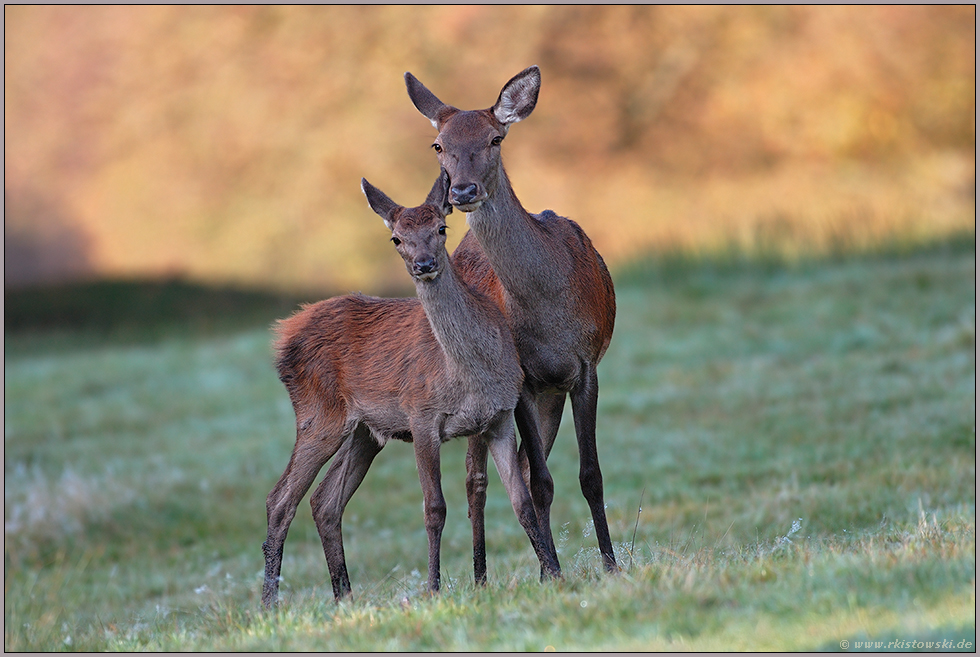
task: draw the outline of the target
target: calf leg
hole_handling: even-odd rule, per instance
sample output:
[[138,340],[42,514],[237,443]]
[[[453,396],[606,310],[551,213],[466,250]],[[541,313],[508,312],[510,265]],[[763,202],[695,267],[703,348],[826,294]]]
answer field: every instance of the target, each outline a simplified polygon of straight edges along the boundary
[[265,560],[265,574],[263,586],[262,603],[267,609],[277,602],[284,544],[290,523],[294,517],[298,504],[308,490],[320,469],[338,449],[341,439],[330,440],[298,430],[297,441],[286,469],[267,497],[267,519],[268,523],[267,538],[263,545]]
[[447,509],[441,486],[440,439],[436,432],[416,431],[414,427],[412,431],[418,472],[423,493],[425,525],[428,538],[428,586],[431,593],[440,589],[440,558],[441,538],[445,523]]
[[495,432],[486,434],[489,449],[518,519],[528,536],[541,566],[542,577],[560,578],[561,574],[557,558],[552,552],[539,523],[536,515],[533,501],[522,476],[517,456],[517,447],[513,424],[509,418]]
[[342,533],[342,517],[347,504],[361,483],[381,447],[365,425],[359,425],[350,439],[345,442],[332,462],[322,482],[311,497],[313,516],[317,526],[331,578],[334,597],[338,600],[351,594],[350,581],[346,565]]

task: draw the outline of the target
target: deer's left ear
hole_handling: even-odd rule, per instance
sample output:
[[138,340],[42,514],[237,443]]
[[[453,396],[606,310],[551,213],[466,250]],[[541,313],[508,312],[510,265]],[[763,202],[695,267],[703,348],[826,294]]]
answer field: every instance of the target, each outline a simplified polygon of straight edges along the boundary
[[530,115],[536,105],[541,83],[540,69],[536,65],[528,68],[514,76],[511,80],[507,82],[501,91],[497,101],[491,110],[498,121],[506,125],[518,122]]
[[372,210],[382,218],[390,231],[393,227],[394,213],[402,207],[394,202],[383,192],[369,183],[366,179],[362,178],[361,185],[362,192],[364,193]]
[[451,213],[453,208],[449,200],[449,196],[450,182],[449,175],[445,168],[441,168],[439,177],[435,182],[426,199],[425,204],[429,205],[437,209],[441,213],[443,217],[447,216]]

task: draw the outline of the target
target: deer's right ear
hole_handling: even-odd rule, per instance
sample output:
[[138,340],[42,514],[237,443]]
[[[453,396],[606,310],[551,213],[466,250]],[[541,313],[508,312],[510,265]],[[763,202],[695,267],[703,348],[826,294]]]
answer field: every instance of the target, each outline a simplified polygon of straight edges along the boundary
[[452,109],[441,101],[416,78],[409,72],[405,72],[404,77],[408,93],[413,103],[422,114],[427,117],[435,128],[439,130],[439,119],[445,114],[446,110]]
[[445,168],[441,168],[439,177],[435,182],[426,200],[426,204],[435,208],[445,217],[452,213],[453,207],[449,200],[449,196],[450,182],[449,175]]
[[366,179],[362,178],[361,185],[362,192],[364,193],[372,210],[382,218],[390,231],[393,227],[394,212],[401,207],[393,201],[383,192],[369,183]]

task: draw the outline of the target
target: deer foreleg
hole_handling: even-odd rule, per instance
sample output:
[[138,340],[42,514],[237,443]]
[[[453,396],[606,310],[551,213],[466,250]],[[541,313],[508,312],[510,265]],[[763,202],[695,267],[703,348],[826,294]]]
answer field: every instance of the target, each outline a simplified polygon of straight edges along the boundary
[[598,382],[594,367],[587,367],[578,385],[571,393],[572,408],[580,456],[580,483],[583,494],[590,506],[600,551],[603,558],[605,569],[609,572],[617,572],[618,568],[614,554],[604,506],[603,489],[603,482],[599,464],[596,443],[596,416],[598,392]]
[[431,593],[440,589],[440,554],[441,538],[445,522],[447,509],[441,486],[440,445],[439,436],[433,432],[420,432],[413,429],[413,438],[418,472],[423,493],[425,525],[428,538],[428,586]]
[[[525,388],[522,392],[515,410],[515,420],[521,435],[521,450],[527,457],[527,483],[533,502],[537,522],[541,530],[541,536],[555,564],[559,563],[550,524],[550,510],[554,496],[554,482],[546,463],[546,453],[538,428],[536,408],[531,393]],[[542,579],[552,574],[542,568],[541,575]]]

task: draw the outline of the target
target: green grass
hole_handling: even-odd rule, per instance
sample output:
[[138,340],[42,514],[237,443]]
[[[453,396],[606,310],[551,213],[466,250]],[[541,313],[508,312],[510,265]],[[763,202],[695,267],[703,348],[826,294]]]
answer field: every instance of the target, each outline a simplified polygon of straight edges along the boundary
[[557,485],[553,519],[565,581],[538,584],[537,564],[499,483],[492,477],[487,512],[490,587],[473,587],[463,481],[463,440],[444,446],[444,485],[450,509],[443,544],[443,593],[423,596],[426,547],[419,489],[410,445],[394,444],[383,451],[347,510],[344,534],[355,599],[336,605],[308,504],[302,503],[286,544],[282,609],[260,610],[264,499],[285,465],[293,443],[292,410],[271,364],[267,326],[279,308],[242,312],[254,324],[211,331],[163,330],[151,321],[118,343],[99,328],[98,339],[7,327],[5,346],[5,647],[6,651],[105,650],[841,650],[841,642],[892,641],[975,642],[975,529],[976,443],[975,254],[972,237],[939,247],[790,264],[771,260],[652,259],[616,274],[619,312],[614,340],[600,368],[599,445],[611,531],[624,573],[603,576],[588,511],[577,485],[577,453],[568,409],[550,464]]

